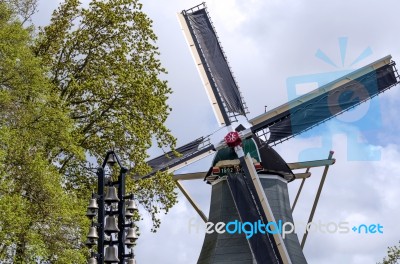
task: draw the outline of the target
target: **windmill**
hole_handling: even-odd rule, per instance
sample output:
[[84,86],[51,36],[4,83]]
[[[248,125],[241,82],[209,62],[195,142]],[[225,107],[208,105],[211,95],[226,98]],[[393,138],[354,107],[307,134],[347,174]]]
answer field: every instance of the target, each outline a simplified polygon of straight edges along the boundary
[[[143,178],[150,177],[158,170],[167,170],[172,172],[210,155],[216,154],[209,171],[175,176],[178,185],[204,220],[212,222],[227,222],[237,220],[244,222],[252,222],[260,220],[264,223],[275,222],[279,219],[285,222],[293,222],[287,188],[287,184],[296,179],[304,179],[310,176],[309,169],[316,166],[325,166],[327,171],[328,166],[333,164],[332,153],[324,160],[295,163],[286,163],[272,147],[320,124],[354,107],[396,85],[399,81],[398,74],[390,55],[381,59],[296,99],[249,120],[250,127],[237,126],[235,131],[231,128],[239,116],[247,116],[247,107],[232,74],[204,4],[202,4],[179,13],[180,22],[219,124],[230,129],[224,140],[216,144],[211,144],[208,137],[199,138],[177,149],[183,155],[178,157],[169,152],[167,156],[161,156],[147,162],[154,170]],[[279,234],[257,234],[248,239],[242,234],[214,234],[206,234],[198,263],[307,263],[301,248],[305,237],[300,245],[296,234],[289,234],[285,239]],[[203,179],[212,186],[210,213],[208,219],[190,198],[178,181],[190,179]],[[306,173],[292,173],[297,169],[307,169]],[[315,205],[309,217],[315,213]],[[319,194],[323,183],[321,180]]]

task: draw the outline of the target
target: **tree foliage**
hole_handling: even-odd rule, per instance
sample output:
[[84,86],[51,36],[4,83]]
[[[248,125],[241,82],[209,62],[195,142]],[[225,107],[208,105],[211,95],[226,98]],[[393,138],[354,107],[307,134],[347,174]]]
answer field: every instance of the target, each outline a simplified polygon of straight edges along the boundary
[[6,3],[8,7],[13,13],[14,14],[18,15],[22,24],[29,20],[34,14],[37,10],[38,4],[38,0],[0,0],[0,3]]
[[399,264],[400,262],[400,241],[398,246],[388,247],[387,253],[387,257],[385,257],[381,263],[377,263],[380,264]]
[[[31,32],[22,26],[24,18],[10,3],[25,3],[22,0],[0,2],[0,223],[0,260],[16,263],[50,262],[55,263],[83,263],[87,252],[82,246],[90,222],[84,218],[86,204],[96,184],[94,169],[102,160],[107,150],[113,149],[131,169],[130,175],[143,175],[151,169],[145,164],[146,151],[156,142],[159,147],[174,147],[176,141],[164,124],[170,111],[167,100],[171,90],[161,76],[166,73],[157,58],[156,36],[152,30],[152,22],[141,9],[142,5],[137,0],[92,0],[86,8],[76,0],[65,0],[53,14],[50,24],[42,29],[34,40]],[[175,184],[168,173],[158,173],[154,178],[139,181],[127,180],[127,192],[132,192],[153,219],[154,229],[159,226],[158,214],[169,210],[176,202]],[[26,3],[37,3],[26,0]]]
[[[80,241],[81,237],[80,230],[76,228],[76,223],[83,225],[87,222],[76,208],[81,207],[79,199],[73,194],[67,195],[61,186],[61,176],[54,165],[49,162],[49,153],[58,151],[62,148],[69,147],[74,140],[69,133],[73,128],[73,124],[68,116],[68,110],[61,106],[52,86],[46,79],[42,68],[40,59],[36,58],[29,47],[31,40],[29,31],[22,28],[21,23],[13,17],[12,13],[4,4],[0,4],[0,141],[0,258],[7,263],[33,263],[37,260],[49,260],[56,262],[64,258],[72,261],[82,262],[82,254],[70,254],[74,251],[79,252],[81,245]],[[66,237],[65,230],[70,230],[70,234]]]
[[[159,147],[167,145],[173,146],[176,142],[164,124],[170,110],[166,102],[168,95],[171,91],[166,82],[159,78],[165,71],[157,58],[159,54],[155,45],[156,37],[151,28],[151,20],[141,10],[142,5],[135,0],[115,0],[103,1],[95,0],[90,3],[88,8],[82,8],[77,0],[67,0],[52,16],[51,24],[41,32],[35,48],[35,53],[42,58],[46,64],[50,66],[50,77],[63,106],[70,110],[70,116],[76,126],[73,132],[78,147],[85,150],[86,155],[94,157],[99,161],[110,148],[114,148],[123,160],[129,160],[133,166],[132,174],[145,174],[149,169],[144,161],[147,157],[146,150],[151,147],[153,138],[157,141]],[[60,170],[65,176],[70,188],[86,187],[92,184],[86,160],[67,150],[63,150],[52,157],[53,161],[61,164]],[[157,195],[151,195],[151,199],[141,199],[148,210],[154,214],[158,204],[164,204],[166,210],[175,203],[174,184],[169,176],[163,174],[168,181],[158,179],[148,180],[152,183],[143,182],[141,186],[133,186],[132,182],[129,187],[146,191],[138,196],[150,198],[147,192],[157,188]]]

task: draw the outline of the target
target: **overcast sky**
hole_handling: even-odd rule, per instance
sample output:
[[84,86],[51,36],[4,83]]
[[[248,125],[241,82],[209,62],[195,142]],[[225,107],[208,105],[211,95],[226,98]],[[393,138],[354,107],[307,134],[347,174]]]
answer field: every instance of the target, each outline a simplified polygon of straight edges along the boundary
[[[286,80],[303,80],[314,74],[320,74],[330,77],[332,72],[356,69],[389,54],[400,63],[400,37],[398,33],[400,1],[394,0],[374,1],[370,0],[338,1],[296,0],[212,0],[206,1],[213,22],[250,111],[250,118],[263,113],[265,105],[270,109],[288,101],[290,95]],[[314,219],[325,223],[347,221],[352,225],[367,224],[380,224],[384,226],[384,234],[309,234],[304,252],[310,264],[335,264],[339,263],[362,264],[375,263],[385,257],[387,246],[395,245],[400,239],[399,217],[400,185],[399,109],[400,87],[394,87],[356,113],[363,123],[349,122],[352,116],[342,117],[328,122],[323,134],[312,137],[298,137],[276,147],[277,151],[289,162],[297,161],[311,152],[323,159],[328,155],[327,149],[317,152],[319,146],[326,144],[335,151],[336,164],[330,169]],[[154,22],[154,29],[159,38],[160,59],[169,72],[165,77],[174,91],[168,103],[174,108],[167,124],[177,138],[180,145],[219,129],[176,17],[176,13],[200,3],[192,0],[144,1],[144,9]],[[148,219],[140,223],[141,233],[135,252],[139,264],[187,264],[196,263],[204,237],[204,232],[189,232],[188,224],[191,218],[201,226],[201,219],[179,193],[179,202],[166,216],[162,215],[162,227],[156,234],[150,233],[150,223]],[[314,198],[322,171],[314,168],[312,177],[307,181],[294,214],[295,221],[306,221]],[[208,213],[211,188],[200,180],[184,184],[204,211]],[[44,25],[59,1],[40,0],[40,12],[34,19]],[[210,159],[186,168],[182,171],[206,171],[210,165]],[[359,155],[354,158],[352,138],[356,138],[360,143]],[[363,115],[373,106],[374,113],[379,113],[369,127],[371,119]],[[291,199],[295,196],[299,182],[289,184]],[[330,63],[315,56],[318,50],[330,58]],[[370,51],[356,63],[352,64],[365,50]],[[345,51],[341,57],[339,41],[340,37]],[[347,46],[343,44],[343,39],[347,39]]]

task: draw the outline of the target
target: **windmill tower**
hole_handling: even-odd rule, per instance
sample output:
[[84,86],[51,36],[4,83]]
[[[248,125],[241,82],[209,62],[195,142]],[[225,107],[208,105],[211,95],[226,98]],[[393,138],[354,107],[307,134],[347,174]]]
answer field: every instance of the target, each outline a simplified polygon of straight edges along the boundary
[[[316,161],[288,163],[274,150],[273,146],[304,132],[376,96],[399,83],[400,79],[391,56],[387,56],[293,100],[251,119],[248,126],[238,125],[234,131],[233,126],[239,116],[246,116],[248,112],[246,105],[234,78],[204,3],[181,12],[178,16],[184,34],[194,59],[219,125],[227,127],[229,132],[222,141],[216,144],[211,144],[208,137],[201,137],[177,149],[182,155],[177,157],[171,152],[147,162],[154,170],[143,178],[151,177],[156,171],[165,170],[172,172],[210,155],[216,155],[208,171],[174,176],[178,186],[205,222],[225,222],[260,223],[264,225],[281,221],[293,223],[292,211],[306,178],[310,177],[310,168],[321,166],[325,167],[324,172],[308,222],[312,221],[315,210],[329,166],[334,163],[333,152],[329,153],[328,158]],[[307,263],[302,250],[308,233],[304,235],[301,244],[295,233],[290,233],[283,237],[282,232],[258,232],[247,238],[245,233],[221,234],[214,232],[205,236],[198,263],[256,263],[260,264],[277,263]],[[212,188],[210,211],[208,218],[204,215],[179,182],[180,180],[204,179]],[[302,182],[293,206],[290,205],[287,184],[300,178]],[[293,173],[299,169],[306,169],[305,173]]]

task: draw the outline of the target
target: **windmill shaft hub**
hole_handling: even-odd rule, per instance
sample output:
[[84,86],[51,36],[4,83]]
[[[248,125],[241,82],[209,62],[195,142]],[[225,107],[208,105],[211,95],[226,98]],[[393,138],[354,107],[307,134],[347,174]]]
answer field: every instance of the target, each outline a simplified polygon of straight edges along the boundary
[[242,141],[238,132],[236,131],[232,131],[234,132],[230,132],[224,137],[225,141],[228,146],[234,148],[241,145]]

